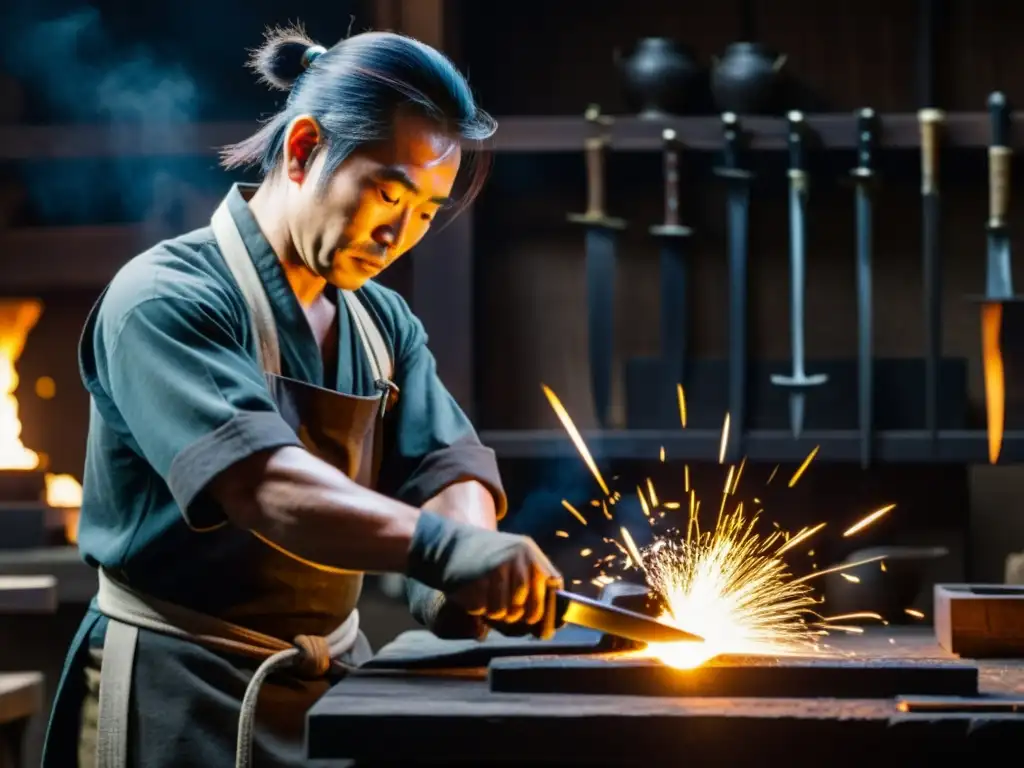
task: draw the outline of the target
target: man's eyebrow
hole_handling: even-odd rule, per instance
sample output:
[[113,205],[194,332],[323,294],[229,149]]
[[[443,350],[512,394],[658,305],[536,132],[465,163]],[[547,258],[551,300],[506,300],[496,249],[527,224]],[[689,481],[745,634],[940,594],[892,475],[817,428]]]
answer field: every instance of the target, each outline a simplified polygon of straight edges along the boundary
[[[406,172],[401,167],[389,166],[382,169],[375,174],[379,180],[399,183],[414,194],[420,194],[420,189]],[[441,196],[430,197],[430,202],[446,208],[454,203],[453,198]]]

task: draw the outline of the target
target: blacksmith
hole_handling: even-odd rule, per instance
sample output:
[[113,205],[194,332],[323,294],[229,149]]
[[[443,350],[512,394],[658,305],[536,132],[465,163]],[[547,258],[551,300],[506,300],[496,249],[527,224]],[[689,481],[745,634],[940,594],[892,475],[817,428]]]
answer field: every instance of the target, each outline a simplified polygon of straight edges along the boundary
[[296,28],[272,32],[252,62],[264,81],[289,93],[282,110],[251,137],[223,152],[227,169],[258,165],[264,178],[256,188],[232,187],[207,227],[159,244],[129,262],[112,281],[88,318],[79,349],[82,376],[92,400],[79,539],[83,558],[99,571],[100,587],[70,651],[50,723],[44,765],[54,768],[97,765],[101,768],[246,765],[301,766],[305,713],[337,675],[369,654],[355,610],[365,572],[405,573],[411,611],[437,633],[479,636],[491,625],[508,632],[550,630],[546,593],[561,586],[560,575],[530,539],[496,531],[506,503],[495,461],[438,377],[423,327],[400,297],[372,279],[421,240],[443,209],[464,205],[481,186],[485,165],[474,164],[464,197],[453,199],[465,147],[491,136],[497,125],[476,104],[465,79],[442,54],[410,38],[386,33],[358,34],[324,50]]

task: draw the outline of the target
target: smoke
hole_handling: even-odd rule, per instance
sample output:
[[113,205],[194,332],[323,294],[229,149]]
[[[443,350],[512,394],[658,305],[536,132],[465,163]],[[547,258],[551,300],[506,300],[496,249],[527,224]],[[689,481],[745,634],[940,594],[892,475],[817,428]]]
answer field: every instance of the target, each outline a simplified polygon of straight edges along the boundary
[[[104,144],[146,146],[187,143],[203,102],[196,80],[178,62],[162,61],[150,47],[116,41],[98,10],[87,6],[48,19],[38,8],[22,8],[5,11],[0,38],[2,68],[20,81],[34,112],[33,122],[75,123],[104,126]],[[19,163],[22,180],[28,186],[32,207],[47,224],[96,223],[100,221],[138,221],[154,216],[154,207],[174,197],[187,175],[194,178],[203,166],[213,166],[212,159],[168,156],[154,158],[132,157],[87,158],[67,160],[36,160]],[[170,185],[169,195],[160,193]]]

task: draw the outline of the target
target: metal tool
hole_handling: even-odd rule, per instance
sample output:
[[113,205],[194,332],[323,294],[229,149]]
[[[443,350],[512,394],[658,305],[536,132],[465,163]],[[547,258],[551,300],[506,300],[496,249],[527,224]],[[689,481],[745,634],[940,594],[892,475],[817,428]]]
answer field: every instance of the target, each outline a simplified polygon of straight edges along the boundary
[[939,246],[939,223],[940,209],[937,160],[939,127],[945,116],[940,110],[932,108],[919,110],[918,117],[920,130],[922,187],[923,269],[926,347],[925,356],[925,426],[931,436],[933,455],[937,456],[939,423],[938,410],[939,369],[942,352],[941,261]]
[[736,114],[729,112],[722,114],[723,138],[722,164],[713,172],[727,183],[727,215],[729,276],[728,407],[730,417],[726,461],[736,462],[743,453],[743,436],[746,423],[747,303],[747,236],[750,190],[753,174],[740,167],[742,129]]
[[1006,215],[1009,201],[1011,152],[1010,143],[1010,113],[1005,96],[1000,92],[993,92],[988,99],[992,130],[989,152],[989,204],[990,210],[987,231],[986,289],[981,308],[981,321],[989,458],[991,464],[997,463],[1001,450],[1005,418],[1005,379],[1001,345],[1002,322],[1004,302],[1014,299],[1011,263],[1011,253]]
[[800,438],[803,428],[806,392],[809,388],[823,385],[828,379],[826,374],[805,374],[804,322],[804,308],[806,275],[805,230],[805,216],[807,193],[807,173],[805,167],[806,126],[803,113],[791,110],[788,114],[788,142],[790,158],[789,179],[790,226],[791,314],[791,345],[792,375],[772,375],[771,380],[774,385],[789,388],[791,392],[789,397],[791,429],[794,438]]
[[555,601],[554,611],[547,611],[548,616],[561,616],[564,622],[642,643],[703,642],[704,638],[641,614],[562,590],[548,590],[548,599]]
[[858,320],[858,414],[860,437],[860,455],[862,467],[867,468],[871,463],[873,420],[873,363],[872,340],[873,329],[872,274],[872,245],[873,227],[872,188],[874,184],[873,153],[875,148],[877,119],[874,110],[866,107],[857,113],[857,130],[858,136],[857,165],[851,172],[856,188],[856,269]]
[[692,233],[689,228],[681,225],[679,206],[679,164],[680,144],[674,130],[666,129],[662,131],[664,167],[664,219],[662,224],[650,227],[650,232],[660,240],[660,326],[661,353],[664,378],[658,397],[669,405],[661,410],[671,413],[676,410],[676,386],[685,382],[688,339],[689,289],[687,242]]
[[568,220],[586,227],[586,277],[588,312],[588,339],[592,394],[598,423],[602,427],[608,427],[611,388],[614,330],[614,284],[617,235],[626,226],[622,220],[608,217],[605,212],[604,165],[605,149],[609,142],[608,128],[613,122],[611,118],[602,116],[598,105],[590,105],[585,113],[585,118],[592,128],[593,134],[585,140],[584,147],[586,160],[588,197],[586,211],[581,214],[569,214]]
[[898,711],[906,713],[928,713],[932,714],[947,713],[953,714],[958,713],[1024,713],[1024,698],[1009,698],[989,697],[981,698],[922,696],[898,696],[895,701]]

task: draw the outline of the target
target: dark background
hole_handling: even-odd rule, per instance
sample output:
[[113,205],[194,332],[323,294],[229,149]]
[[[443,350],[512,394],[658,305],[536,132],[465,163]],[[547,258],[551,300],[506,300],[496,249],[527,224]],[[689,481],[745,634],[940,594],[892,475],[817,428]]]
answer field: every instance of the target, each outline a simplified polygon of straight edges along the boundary
[[[116,0],[84,4],[48,1],[3,11],[0,66],[4,73],[1,119],[18,134],[46,125],[103,124],[107,140],[118,141],[118,125],[141,124],[142,136],[191,132],[196,124],[253,121],[273,111],[281,96],[264,90],[244,67],[247,48],[258,45],[264,25],[302,19],[314,37],[328,44],[352,30],[398,28],[444,47],[466,70],[485,107],[497,116],[578,115],[592,101],[611,114],[627,111],[612,54],[645,36],[664,35],[686,42],[704,67],[731,42],[751,35],[788,56],[786,71],[802,108],[820,114],[871,106],[883,114],[917,111],[917,3],[778,0],[747,3],[638,1],[490,3],[389,0],[282,4],[270,0],[145,4]],[[437,347],[460,333],[460,354],[439,355],[441,372],[482,431],[559,427],[538,385],[552,386],[583,429],[594,426],[587,373],[582,234],[565,223],[565,213],[581,208],[585,190],[580,152],[498,153],[489,186],[466,221],[429,240],[384,278],[421,309],[447,299],[413,290],[414,275],[450,271],[445,239],[459,226],[472,226],[472,311],[460,328],[427,326]],[[83,259],[116,265],[179,221],[198,227],[230,181],[209,152],[192,157],[9,158],[0,164],[0,293],[6,275],[19,286],[6,292],[41,297],[47,306],[21,360],[21,413],[26,444],[47,454],[52,469],[81,474],[87,401],[78,380],[74,350],[84,316],[109,274]],[[972,534],[977,578],[1001,579],[1003,555],[1024,539],[1015,499],[1024,485],[1016,468],[899,465],[863,471],[854,466],[817,464],[772,512],[794,526],[828,516],[844,522],[893,500],[901,506],[892,523],[857,546],[947,529]],[[879,358],[920,357],[923,346],[918,152],[906,148],[879,153],[883,184],[876,209],[875,348]],[[828,150],[813,155],[806,327],[809,358],[852,357],[855,341],[852,192],[840,182],[854,162],[852,150]],[[963,297],[983,288],[986,159],[982,146],[951,150],[942,156],[945,354],[966,359],[975,424],[981,407],[978,312]],[[660,155],[654,151],[614,153],[609,162],[609,210],[627,219],[617,288],[616,361],[657,352],[657,249],[645,230],[661,216]],[[1024,103],[1024,82],[1013,65],[1024,9],[1014,2],[948,0],[939,35],[937,100],[948,112],[983,112],[988,92],[1001,87],[1013,102]],[[785,158],[780,151],[752,155],[757,178],[751,212],[750,307],[754,354],[766,360],[784,360],[789,352]],[[694,352],[702,358],[722,357],[726,348],[724,194],[711,178],[714,152],[683,152],[683,220],[694,227]],[[567,497],[585,505],[596,489],[580,461],[504,461],[513,503],[510,525],[545,537],[568,523],[558,501]],[[680,482],[681,465],[654,466],[652,462],[604,464],[626,484],[661,471],[667,497]],[[721,486],[723,468],[692,465],[710,495]],[[37,400],[31,384],[44,374],[58,382],[55,400]],[[36,258],[47,260],[46,279],[17,277]],[[775,464],[749,468],[750,494]],[[710,424],[722,418],[692,402],[691,412]],[[621,424],[625,397],[617,383],[613,414]]]
[[[81,475],[88,405],[77,371],[76,344],[86,313],[118,266],[154,241],[203,224],[233,179],[217,168],[214,146],[246,136],[283,98],[259,86],[244,64],[266,25],[300,19],[324,45],[364,29],[398,29],[442,48],[466,69],[483,105],[502,122],[497,145],[534,117],[561,117],[582,138],[580,113],[594,101],[609,115],[628,113],[612,54],[652,35],[686,42],[704,68],[733,41],[756,38],[787,57],[788,103],[815,115],[873,107],[887,120],[911,120],[920,104],[918,2],[883,0],[690,0],[569,0],[497,3],[474,0],[242,0],[154,2],[6,2],[0,10],[0,297],[39,297],[46,307],[19,363],[22,440],[46,456],[51,470]],[[583,207],[586,182],[580,150],[547,128],[548,151],[498,152],[486,192],[466,217],[428,239],[382,278],[408,298],[428,328],[442,377],[481,430],[561,429],[539,386],[552,386],[583,430],[595,427],[588,377],[582,235],[564,216]],[[942,543],[952,553],[931,576],[941,580],[1002,581],[1005,554],[1024,549],[1024,475],[1018,466],[899,464],[861,467],[817,460],[794,489],[785,488],[795,464],[783,464],[767,489],[776,462],[747,463],[740,494],[787,528],[828,521],[816,551],[820,567],[867,545]],[[613,523],[589,506],[598,488],[579,459],[501,459],[512,504],[507,527],[533,533],[582,591],[592,590],[590,560],[577,555],[625,523],[642,546],[646,531],[633,488],[652,478],[662,499],[684,501],[684,455],[659,463],[654,442],[646,461],[601,460],[602,471],[625,495]],[[879,151],[880,186],[875,213],[875,354],[880,358],[920,358],[924,346],[919,154],[912,142]],[[982,140],[941,153],[944,354],[966,362],[970,401],[957,416],[975,427],[984,426],[978,312],[964,297],[980,291],[984,280],[987,161]],[[808,233],[807,349],[810,359],[852,358],[856,344],[853,193],[841,182],[855,162],[851,148],[813,152]],[[654,145],[649,151],[615,151],[608,160],[608,211],[627,220],[617,279],[615,425],[624,421],[623,363],[658,351],[658,255],[646,228],[662,217],[661,158]],[[1024,105],[1018,32],[1024,27],[1024,4],[1010,0],[943,0],[936,37],[935,101],[956,120],[974,112],[978,136],[988,137],[984,101],[995,88]],[[752,355],[778,362],[789,355],[785,153],[761,150],[748,156],[756,178],[751,209],[749,310]],[[718,155],[708,146],[682,154],[683,222],[693,227],[693,352],[702,360],[721,358],[727,344],[724,192],[710,174]],[[31,617],[0,632],[0,667],[45,670],[51,695],[63,653],[91,586],[53,617]],[[371,591],[360,608],[376,646],[409,624],[402,608]],[[715,512],[727,469],[714,462],[689,460],[689,475],[708,515]],[[866,513],[890,502],[899,505],[886,520],[852,540],[837,534]],[[721,407],[689,402],[693,423],[720,425]],[[44,375],[56,380],[56,398],[38,399],[34,382]],[[563,498],[588,513],[585,529],[562,508]],[[194,148],[153,156],[152,147],[176,141]],[[43,723],[36,717],[26,761],[37,753]],[[711,116],[706,94],[696,94],[690,112]],[[1021,212],[1019,192],[1011,205],[1011,227]]]

